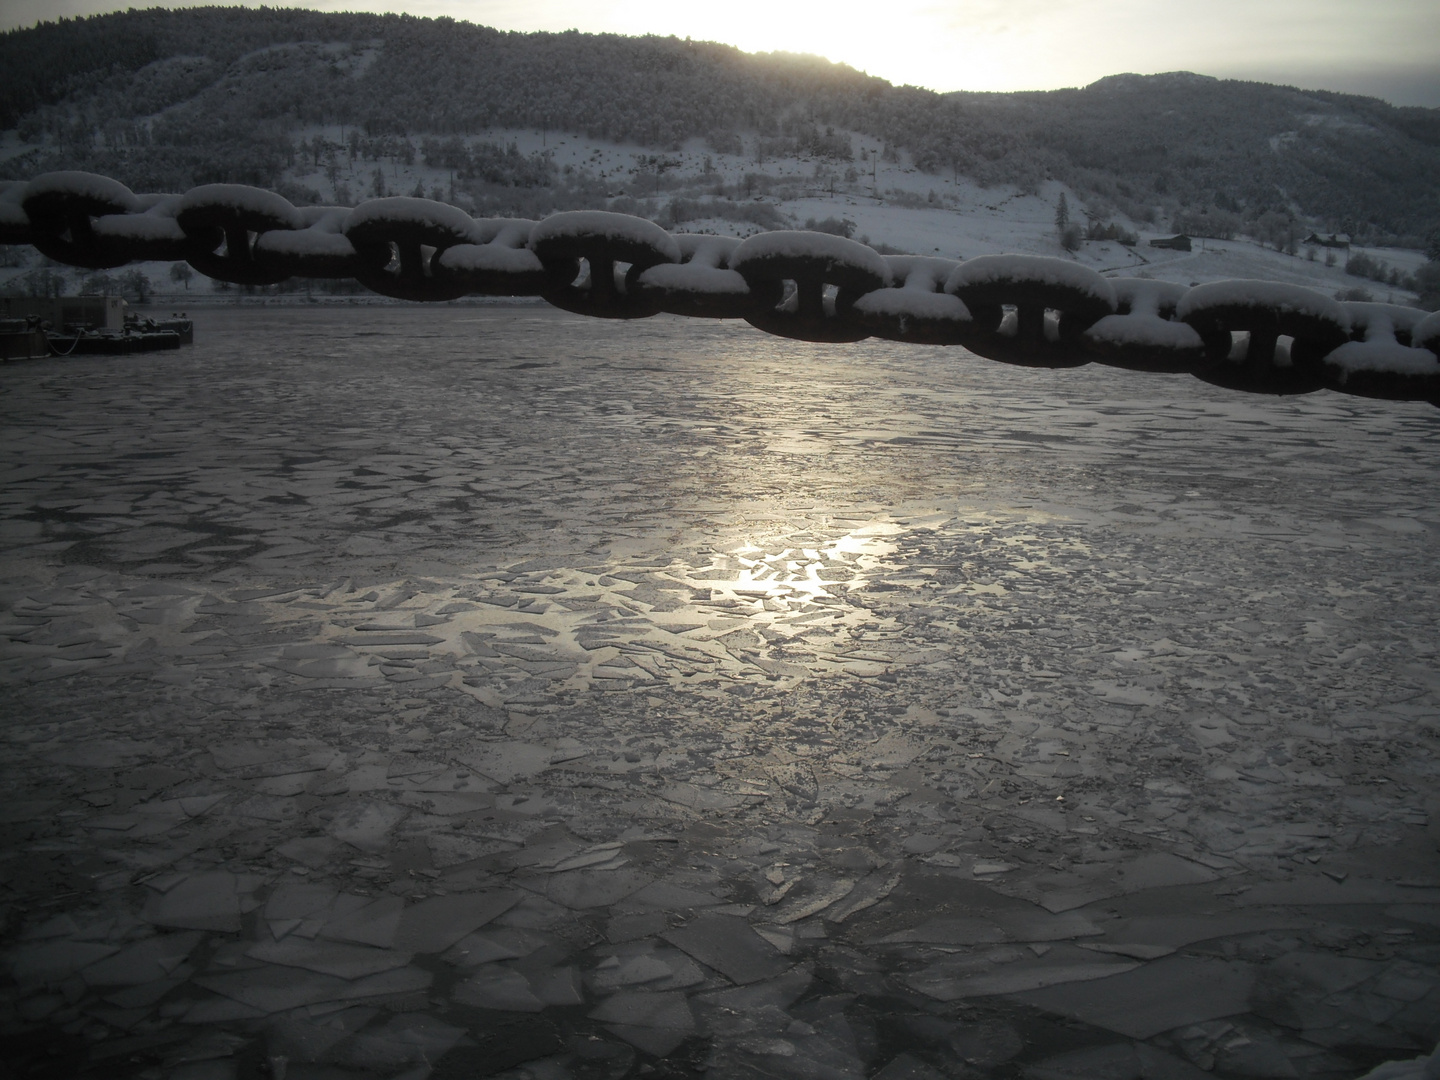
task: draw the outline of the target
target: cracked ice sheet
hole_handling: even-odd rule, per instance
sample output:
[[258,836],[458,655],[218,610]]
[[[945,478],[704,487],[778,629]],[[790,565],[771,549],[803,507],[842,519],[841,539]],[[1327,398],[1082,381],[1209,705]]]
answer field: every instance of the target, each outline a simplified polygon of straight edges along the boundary
[[1143,1039],[1190,1024],[1246,1012],[1255,975],[1246,965],[1183,957],[1169,957],[1144,966],[1130,965],[1130,970],[1078,988],[1055,986],[1018,995],[1021,1000],[1049,1010],[1078,1018],[1132,1038]]
[[[463,951],[486,1001],[604,1003],[603,957],[564,936],[580,920],[596,920],[617,947],[733,921],[776,968],[825,961],[858,991],[885,999],[894,965],[942,962],[927,950],[1011,944],[975,990],[998,991],[1140,959],[1119,981],[1225,946],[1278,953],[1273,972],[1310,979],[1316,951],[1361,948],[1325,911],[1346,909],[1400,968],[1366,966],[1341,1005],[1295,1001],[1305,1017],[1352,1023],[1378,1046],[1400,1046],[1422,1029],[1435,868],[1419,838],[1431,827],[1436,705],[1431,413],[1328,396],[1260,402],[1192,383],[1099,371],[1036,375],[876,343],[824,356],[764,338],[731,349],[726,327],[627,327],[582,363],[564,316],[515,316],[554,369],[476,363],[470,325],[442,311],[424,364],[393,365],[394,324],[421,316],[389,308],[380,314],[267,315],[267,329],[216,313],[202,376],[163,357],[117,386],[89,361],[66,366],[63,410],[45,365],[15,369],[3,438],[24,450],[26,486],[7,485],[0,521],[24,524],[0,588],[0,680],[17,707],[3,766],[27,905],[68,913],[10,957],[32,986],[143,977],[105,1023],[153,1023],[164,994],[223,986],[250,996],[200,1000],[187,1016],[219,1029],[298,995],[312,1013],[355,1018],[332,975],[298,966],[190,971],[180,942],[142,948],[149,927],[208,937],[190,956],[253,963],[215,948],[252,927],[289,959],[390,963],[408,951]],[[631,984],[699,998],[722,994],[742,950],[712,948],[683,971],[653,945],[621,966]],[[829,1038],[815,1015],[791,1032],[759,997],[745,1006],[776,1049]],[[259,354],[293,348],[286,333],[317,347],[287,368],[296,396],[276,404]],[[597,1019],[641,1050],[667,1047],[688,1029]],[[358,317],[387,332],[324,355]],[[489,346],[503,350],[508,317],[482,311]],[[981,978],[957,960],[936,979]],[[496,912],[454,898],[505,897]],[[1107,977],[1071,986],[1086,1001]]]

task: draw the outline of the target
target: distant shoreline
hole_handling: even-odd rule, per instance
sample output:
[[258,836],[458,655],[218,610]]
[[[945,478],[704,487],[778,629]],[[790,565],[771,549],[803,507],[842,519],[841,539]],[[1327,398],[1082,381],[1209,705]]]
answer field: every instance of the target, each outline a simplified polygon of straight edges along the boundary
[[473,296],[444,301],[411,301],[386,297],[378,294],[345,296],[314,296],[292,295],[266,296],[199,296],[182,294],[154,295],[144,303],[126,300],[131,312],[147,312],[152,310],[176,308],[199,309],[250,307],[411,307],[421,303],[430,306],[548,306],[542,297],[499,297]]

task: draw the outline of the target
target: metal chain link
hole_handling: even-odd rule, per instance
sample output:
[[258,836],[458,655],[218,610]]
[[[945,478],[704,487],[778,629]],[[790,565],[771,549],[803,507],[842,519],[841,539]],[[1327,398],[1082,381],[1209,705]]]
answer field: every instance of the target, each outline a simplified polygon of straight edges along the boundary
[[966,261],[880,255],[866,245],[827,233],[769,231],[745,239],[672,234],[646,219],[604,211],[557,212],[541,221],[473,218],[455,206],[419,198],[378,198],[353,207],[295,207],[277,193],[241,185],[207,184],[179,196],[136,195],[114,179],[81,172],[56,172],[0,190],[0,243],[31,245],[57,262],[98,270],[150,260],[184,261],[213,279],[244,285],[276,284],[291,277],[352,278],[381,295],[412,301],[449,301],[466,295],[538,296],[563,309],[597,317],[631,319],[669,313],[712,318],[740,318],[769,333],[811,342],[842,343],[873,337],[916,344],[959,345],[987,359],[1029,367],[1070,368],[1093,362],[1137,371],[1187,373],[1218,386],[1255,393],[1298,394],[1325,389],[1366,397],[1440,403],[1440,316],[1393,305],[1341,303],[1301,286],[1249,280],[1220,281],[1192,287],[1142,279],[1110,279],[1067,259],[1016,255],[982,256]]

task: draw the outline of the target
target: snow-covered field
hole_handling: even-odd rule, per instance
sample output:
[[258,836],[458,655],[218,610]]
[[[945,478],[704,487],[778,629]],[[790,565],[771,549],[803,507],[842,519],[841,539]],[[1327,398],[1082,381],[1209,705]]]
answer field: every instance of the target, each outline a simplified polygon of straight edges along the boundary
[[[1084,223],[1092,208],[1079,193],[1053,180],[1035,194],[1002,187],[985,188],[969,178],[925,173],[915,168],[903,152],[886,162],[880,140],[852,133],[852,163],[808,157],[757,157],[749,148],[745,154],[717,154],[697,139],[670,153],[553,131],[488,129],[467,137],[467,144],[513,145],[520,155],[549,154],[565,184],[587,177],[605,194],[596,198],[668,223],[668,204],[677,199],[768,203],[787,226],[801,228],[810,220],[853,222],[852,235],[883,250],[961,259],[1004,252],[1067,257],[1113,277],[1141,275],[1188,285],[1230,278],[1269,279],[1308,286],[1332,295],[1342,290],[1364,288],[1377,300],[1409,304],[1415,294],[1344,273],[1346,251],[1338,251],[1337,266],[1325,265],[1325,248],[1289,255],[1249,239],[1197,241],[1190,253],[1149,247],[1149,240],[1171,235],[1171,230],[1107,214],[1102,219],[1140,236],[1133,248],[1114,241],[1085,241],[1073,255],[1061,248],[1055,224],[1056,206],[1063,193],[1073,221]],[[375,196],[379,173],[385,194],[417,194],[448,201],[453,187],[451,171],[416,161],[352,159],[343,151],[317,167],[311,154],[301,153],[285,183],[317,192],[323,201],[356,201]],[[684,221],[673,230],[747,236],[762,229],[756,223],[717,216]],[[183,291],[169,278],[169,264],[139,264],[158,292],[181,299],[207,295],[203,278]],[[1425,261],[1419,251],[1377,248],[1364,253],[1408,275]],[[343,148],[349,128],[305,128],[294,136],[302,145],[317,137]],[[39,264],[32,258],[24,266],[0,268],[0,285]],[[12,132],[0,140],[0,157],[18,147]],[[415,133],[409,140],[418,148],[427,136]],[[665,163],[657,177],[655,160]]]

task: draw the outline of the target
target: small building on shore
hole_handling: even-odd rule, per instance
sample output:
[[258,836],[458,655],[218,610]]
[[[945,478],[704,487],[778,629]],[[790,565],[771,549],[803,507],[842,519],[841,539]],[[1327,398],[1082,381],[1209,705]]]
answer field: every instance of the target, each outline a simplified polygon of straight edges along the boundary
[[1185,234],[1180,234],[1169,238],[1154,238],[1149,241],[1149,246],[1156,248],[1170,249],[1188,252],[1192,250],[1192,242],[1191,237]]

